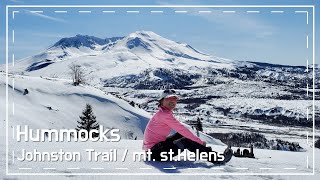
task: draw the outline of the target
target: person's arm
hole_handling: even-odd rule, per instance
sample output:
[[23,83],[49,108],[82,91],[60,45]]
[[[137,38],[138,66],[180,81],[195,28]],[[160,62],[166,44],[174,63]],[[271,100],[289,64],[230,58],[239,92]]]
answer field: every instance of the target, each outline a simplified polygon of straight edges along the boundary
[[167,125],[172,128],[183,136],[191,140],[203,145],[205,144],[205,141],[203,141],[198,137],[196,136],[187,128],[175,118],[174,118],[172,114],[167,114],[166,116],[165,114],[164,120]]

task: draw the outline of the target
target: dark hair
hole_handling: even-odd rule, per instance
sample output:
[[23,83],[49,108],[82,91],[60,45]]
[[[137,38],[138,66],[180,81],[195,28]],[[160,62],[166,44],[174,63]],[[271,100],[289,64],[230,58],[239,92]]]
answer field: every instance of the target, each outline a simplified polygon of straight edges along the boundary
[[171,89],[168,89],[164,90],[164,93],[170,93],[175,94],[176,93],[175,90]]
[[162,106],[162,105],[164,98],[163,98],[159,100],[158,103],[158,107]]

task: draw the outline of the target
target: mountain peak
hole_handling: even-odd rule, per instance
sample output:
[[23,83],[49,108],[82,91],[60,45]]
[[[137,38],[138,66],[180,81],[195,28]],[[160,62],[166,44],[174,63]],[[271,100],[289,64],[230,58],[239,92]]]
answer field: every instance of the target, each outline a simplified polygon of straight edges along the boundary
[[139,46],[144,48],[145,49],[150,50],[150,44],[148,42],[144,42],[141,38],[137,37],[132,37],[131,39],[130,37],[126,44],[126,46],[130,49],[132,49],[136,47],[140,47]]
[[84,35],[77,34],[77,35],[73,37],[69,37],[63,38],[56,43],[51,47],[48,49],[55,47],[60,47],[64,49],[66,48],[73,47],[78,48],[82,46],[87,47],[91,49],[95,49],[95,45],[102,45],[106,43],[106,39],[103,39],[92,36]]
[[[47,50],[53,50],[57,49],[59,51],[54,51],[50,52],[52,55],[52,52],[57,52],[57,55],[49,59],[54,59],[56,58],[61,59],[67,56],[71,57],[74,53],[77,57],[79,54],[85,54],[89,52],[85,48],[89,49],[96,51],[102,50],[103,52],[110,51],[110,52],[114,51],[118,52],[121,51],[125,51],[137,53],[149,53],[154,52],[155,54],[151,57],[156,57],[160,59],[163,59],[172,61],[177,58],[182,58],[196,60],[204,60],[210,58],[209,56],[191,47],[190,45],[176,42],[166,38],[159,35],[154,32],[142,30],[133,32],[124,37],[118,37],[106,38],[104,39],[93,36],[77,34],[75,36],[62,38],[51,47]],[[77,51],[67,50],[70,48],[78,49]]]
[[128,35],[130,36],[139,35],[147,37],[156,36],[154,35],[158,36],[160,36],[152,31],[148,31],[142,30],[140,31],[136,31]]
[[147,31],[141,30],[143,31],[138,31],[131,33],[127,36],[127,40],[126,45],[129,49],[132,49],[136,47],[141,47],[147,50],[150,50],[150,41],[155,41],[153,40],[160,37],[162,37],[151,31]]

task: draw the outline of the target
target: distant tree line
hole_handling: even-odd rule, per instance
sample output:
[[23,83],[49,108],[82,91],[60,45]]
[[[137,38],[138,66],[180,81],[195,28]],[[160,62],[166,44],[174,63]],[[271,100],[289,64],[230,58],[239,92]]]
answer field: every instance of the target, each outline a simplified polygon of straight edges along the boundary
[[231,146],[240,147],[250,147],[251,144],[254,148],[265,149],[280,150],[287,151],[300,151],[304,149],[299,145],[299,143],[294,142],[290,142],[279,139],[275,139],[270,140],[266,139],[264,135],[263,135],[259,133],[244,132],[240,133],[210,133],[209,135],[215,138],[219,139],[226,144],[230,144]]

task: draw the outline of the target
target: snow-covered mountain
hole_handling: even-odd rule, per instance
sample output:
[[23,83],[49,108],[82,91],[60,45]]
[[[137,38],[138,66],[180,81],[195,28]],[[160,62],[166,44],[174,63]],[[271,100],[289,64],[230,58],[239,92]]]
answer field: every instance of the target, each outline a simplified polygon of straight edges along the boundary
[[[149,93],[134,91],[130,94],[128,89],[141,90],[156,90],[166,88],[184,89],[190,91],[181,91],[186,109],[199,111],[209,109],[199,106],[203,104],[209,105],[211,110],[228,115],[263,120],[271,118],[269,111],[276,112],[272,114],[272,122],[278,122],[278,118],[285,119],[286,124],[291,124],[292,120],[298,120],[300,125],[312,125],[311,121],[307,122],[305,110],[300,109],[298,113],[290,109],[276,106],[268,107],[244,107],[233,103],[238,101],[230,101],[227,106],[218,104],[218,99],[233,98],[251,98],[285,100],[311,100],[312,74],[313,66],[306,67],[271,64],[259,62],[246,62],[226,59],[213,56],[203,53],[187,44],[179,43],[165,38],[151,31],[138,31],[123,37],[115,37],[102,39],[98,37],[77,35],[74,37],[64,38],[55,43],[45,51],[33,56],[22,59],[16,62],[14,67],[10,66],[9,71],[15,74],[21,74],[35,76],[71,79],[69,65],[74,64],[80,65],[84,70],[87,84],[107,90],[109,86],[115,88],[125,88],[122,95],[132,101],[137,101],[149,110],[153,108]],[[319,67],[314,65],[317,77],[319,74]],[[319,100],[319,92],[315,91],[315,97]],[[314,89],[319,89],[317,82]],[[0,69],[5,70],[4,65]],[[305,89],[308,84],[309,90]],[[116,91],[111,88],[111,92]]]
[[[215,82],[218,76],[229,77],[244,80],[253,80],[269,82],[282,83],[290,82],[296,86],[304,87],[308,82],[311,86],[312,66],[306,74],[306,67],[302,66],[289,66],[279,65],[257,62],[248,62],[232,60],[217,57],[203,53],[187,44],[176,42],[165,38],[151,31],[138,31],[123,37],[115,37],[103,39],[91,36],[76,35],[75,37],[64,38],[55,43],[46,50],[33,56],[22,59],[16,62],[14,67],[8,70],[13,73],[21,73],[34,76],[44,76],[64,78],[70,78],[69,68],[70,64],[74,63],[83,67],[87,75],[88,82],[95,85],[100,84],[106,86],[125,87],[129,87],[137,89],[161,89],[163,86],[176,88],[180,89],[201,82],[204,86]],[[3,72],[5,68],[3,64],[0,68]]]
[[88,74],[88,78],[98,83],[109,78],[137,74],[141,73],[148,69],[154,69],[163,68],[187,70],[190,72],[197,72],[199,68],[210,67],[219,68],[233,68],[237,64],[242,64],[241,62],[229,60],[208,55],[200,52],[189,45],[175,42],[149,31],[137,31],[125,37],[118,37],[102,39],[91,36],[84,36],[78,35],[74,37],[64,38],[59,41],[45,51],[30,57],[22,59],[16,62],[14,68],[10,69],[11,72],[40,76],[57,76],[61,78],[69,78],[69,71],[68,67],[71,63],[75,63],[84,67]]

